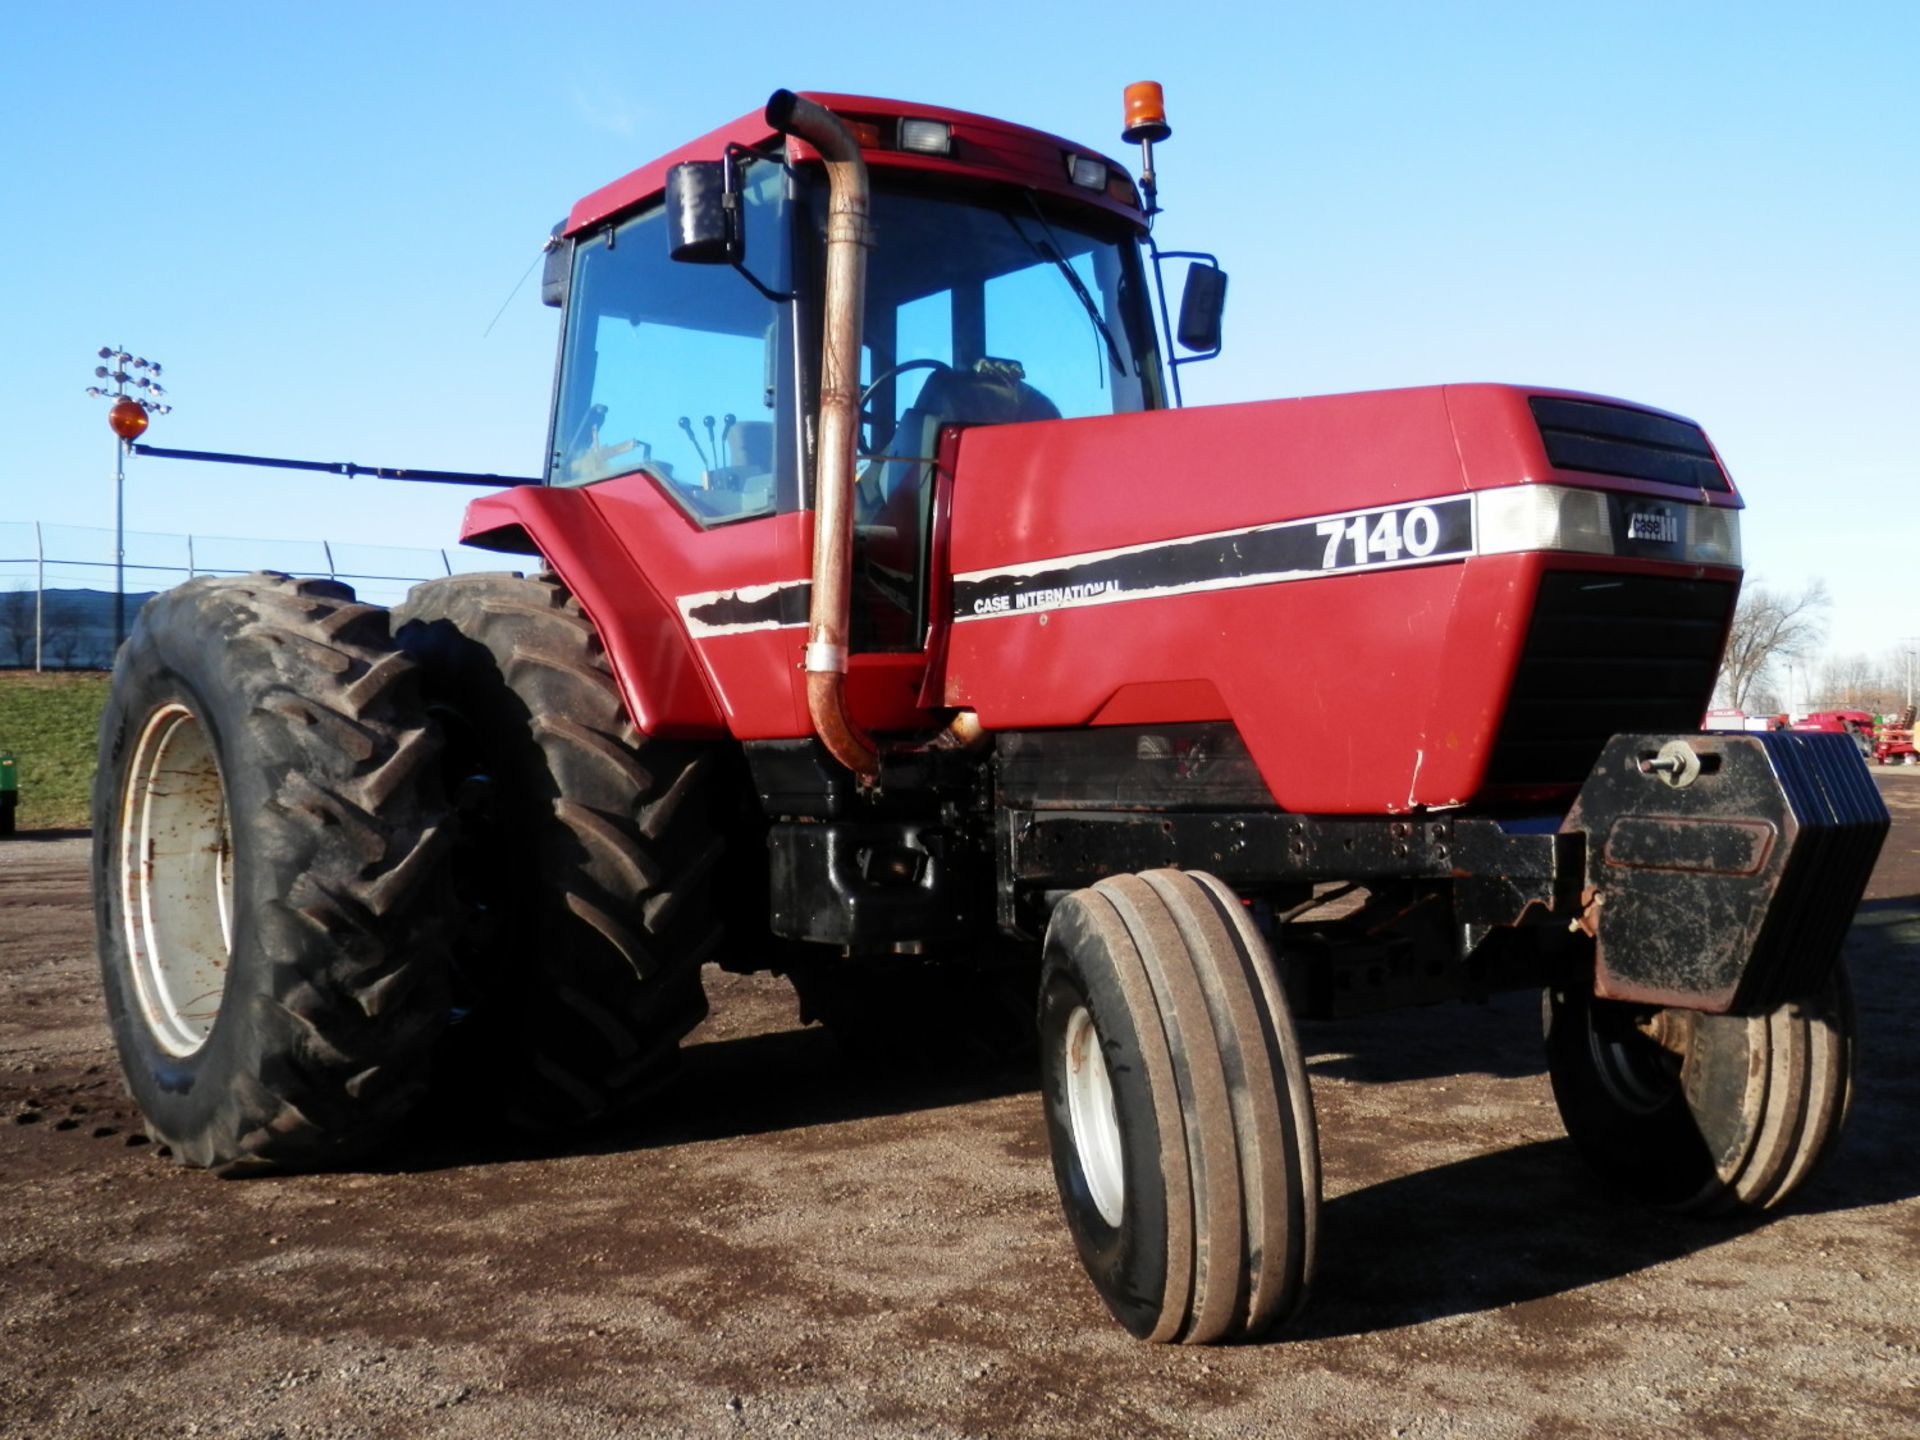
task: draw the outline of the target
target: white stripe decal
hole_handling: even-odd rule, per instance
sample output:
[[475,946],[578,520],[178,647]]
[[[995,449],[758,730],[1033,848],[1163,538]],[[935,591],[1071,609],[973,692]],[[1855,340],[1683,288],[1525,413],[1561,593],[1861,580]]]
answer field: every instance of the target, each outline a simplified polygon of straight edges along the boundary
[[961,573],[953,579],[955,622],[1284,583],[1336,574],[1429,565],[1464,559],[1476,553],[1475,504],[1469,493],[1458,494],[1176,538]]
[[805,627],[805,601],[811,582],[802,579],[678,596],[676,603],[691,636],[698,638]]

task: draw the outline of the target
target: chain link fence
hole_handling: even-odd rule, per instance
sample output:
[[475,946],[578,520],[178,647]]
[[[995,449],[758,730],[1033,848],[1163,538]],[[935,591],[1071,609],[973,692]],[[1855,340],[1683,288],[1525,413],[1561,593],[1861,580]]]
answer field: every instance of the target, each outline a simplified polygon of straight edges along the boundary
[[[0,521],[0,668],[105,668],[113,663],[115,587],[114,531],[101,528]],[[451,573],[502,568],[510,559],[462,547],[431,549],[328,540],[296,541],[129,531],[124,534],[125,622],[130,628],[141,604],[152,594],[197,575],[236,575],[264,569],[304,576],[330,577],[351,585],[362,600],[391,606],[420,580]]]

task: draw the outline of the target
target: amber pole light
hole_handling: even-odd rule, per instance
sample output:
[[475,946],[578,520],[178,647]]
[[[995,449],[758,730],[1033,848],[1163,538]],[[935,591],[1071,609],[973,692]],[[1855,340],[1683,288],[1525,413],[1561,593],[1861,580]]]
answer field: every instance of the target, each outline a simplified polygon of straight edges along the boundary
[[112,382],[113,388],[97,385],[87,387],[87,396],[109,401],[108,422],[117,439],[115,450],[115,561],[114,640],[116,651],[125,637],[124,528],[124,498],[125,460],[133,442],[146,432],[154,415],[169,413],[172,407],[161,398],[168,392],[158,381],[163,368],[159,362],[135,355],[118,346],[102,346],[96,354],[101,363],[92,371],[96,380]]
[[118,400],[108,411],[108,422],[113,431],[121,440],[130,442],[140,437],[147,429],[150,423],[147,411],[138,401],[129,397]]

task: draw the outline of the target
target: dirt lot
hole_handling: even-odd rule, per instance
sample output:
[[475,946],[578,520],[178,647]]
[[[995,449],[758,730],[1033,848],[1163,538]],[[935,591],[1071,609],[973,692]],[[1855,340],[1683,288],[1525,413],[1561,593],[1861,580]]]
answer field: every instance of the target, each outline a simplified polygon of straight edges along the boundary
[[778,981],[712,976],[715,1017],[696,1037],[686,1080],[649,1122],[555,1154],[442,1135],[383,1172],[226,1183],[156,1158],[123,1094],[101,1016],[91,953],[84,839],[21,837],[0,850],[0,1435],[289,1437],[712,1434],[1391,1436],[1920,1436],[1920,983],[1920,771],[1879,772],[1897,824],[1851,942],[1862,1027],[1858,1093],[1844,1149],[1785,1215],[1742,1229],[1619,1210],[1603,1200],[1562,1135],[1539,1060],[1537,1006],[1527,997],[1307,1029],[1328,1171],[1321,1279],[1304,1328],[1268,1344],[1202,1352],[1143,1347],[1112,1325],[1076,1266],[1051,1190],[1039,1104],[1025,1077],[904,1085],[853,1070],[822,1032],[797,1029],[790,992]]

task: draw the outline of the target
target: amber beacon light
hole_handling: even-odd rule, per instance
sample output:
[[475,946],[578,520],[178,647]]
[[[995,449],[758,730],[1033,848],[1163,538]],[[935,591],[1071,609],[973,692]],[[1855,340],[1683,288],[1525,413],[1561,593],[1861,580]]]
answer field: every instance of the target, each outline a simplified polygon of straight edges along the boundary
[[1166,120],[1163,89],[1159,82],[1141,81],[1128,85],[1124,91],[1125,123],[1122,138],[1126,143],[1150,143],[1170,138],[1171,130]]
[[1125,125],[1122,134],[1123,142],[1140,144],[1142,156],[1140,181],[1149,216],[1158,212],[1157,188],[1153,165],[1153,144],[1171,137],[1171,129],[1166,120],[1164,95],[1161,84],[1154,81],[1140,81],[1128,85],[1124,91]]

